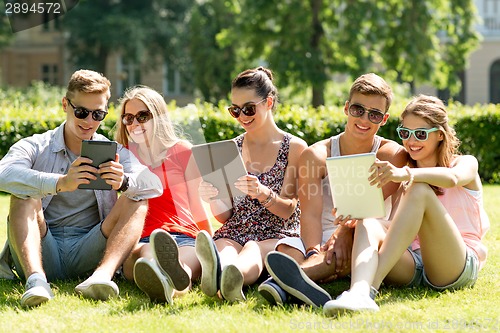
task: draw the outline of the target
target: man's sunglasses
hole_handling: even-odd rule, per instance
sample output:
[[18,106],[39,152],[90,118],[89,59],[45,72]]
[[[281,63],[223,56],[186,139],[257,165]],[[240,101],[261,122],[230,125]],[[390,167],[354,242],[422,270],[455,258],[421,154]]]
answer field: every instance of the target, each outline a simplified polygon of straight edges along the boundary
[[439,130],[438,128],[429,128],[431,129],[420,128],[413,130],[400,126],[397,129],[397,131],[398,135],[401,140],[408,140],[412,134],[419,141],[426,141],[428,138],[428,134]]
[[363,105],[355,103],[349,105],[349,109],[348,110],[352,117],[362,117],[366,111],[368,114],[368,120],[374,124],[378,124],[382,122],[385,114],[379,110],[375,109],[368,109],[363,106]]
[[107,111],[101,110],[89,110],[81,106],[77,107],[74,105],[72,103],[68,98],[66,98],[68,102],[71,106],[73,108],[75,117],[79,119],[86,119],[90,113],[92,114],[92,118],[96,121],[101,121],[105,118],[108,113]]
[[254,116],[256,113],[256,106],[261,103],[267,100],[267,96],[266,98],[256,103],[249,103],[245,104],[242,108],[233,105],[227,108],[232,117],[237,118],[241,115],[239,114],[242,113],[247,116]]
[[144,111],[140,111],[136,114],[126,113],[121,115],[122,119],[122,123],[127,126],[132,125],[134,121],[134,119],[137,119],[138,123],[142,124],[147,122],[153,118],[153,114],[148,110],[142,110]]

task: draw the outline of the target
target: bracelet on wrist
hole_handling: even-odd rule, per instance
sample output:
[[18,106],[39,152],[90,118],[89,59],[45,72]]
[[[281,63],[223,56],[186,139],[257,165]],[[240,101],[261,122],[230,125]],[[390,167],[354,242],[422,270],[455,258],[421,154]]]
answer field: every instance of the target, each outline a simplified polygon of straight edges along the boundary
[[410,167],[408,166],[404,166],[404,168],[408,174],[410,179],[409,180],[402,183],[403,187],[403,188],[405,192],[410,188],[414,181],[414,175],[411,171]]
[[276,198],[277,194],[272,189],[270,195],[268,199],[267,198],[265,203],[264,201],[262,204],[265,208],[268,208],[272,206],[276,202]]
[[265,207],[272,199],[272,194],[273,192],[270,188],[270,192],[266,199],[262,200],[264,201],[258,201]]

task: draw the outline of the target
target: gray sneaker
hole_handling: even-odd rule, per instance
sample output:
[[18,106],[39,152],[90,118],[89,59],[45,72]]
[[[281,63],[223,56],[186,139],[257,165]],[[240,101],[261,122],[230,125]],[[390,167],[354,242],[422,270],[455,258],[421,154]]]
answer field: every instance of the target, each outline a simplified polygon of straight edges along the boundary
[[40,279],[35,279],[27,281],[25,286],[26,290],[23,294],[20,302],[23,307],[32,307],[37,306],[50,300],[54,297],[54,295],[50,287],[49,283],[46,282]]
[[209,233],[203,230],[198,233],[195,245],[196,253],[201,265],[202,270],[200,287],[201,287],[202,292],[211,297],[215,296],[220,288],[221,272],[220,258],[215,243]]
[[108,280],[101,280],[92,276],[83,282],[76,286],[75,289],[76,293],[81,295],[86,298],[105,301],[111,298],[118,297],[119,293],[119,289],[115,282]]
[[332,317],[346,312],[379,311],[379,307],[372,298],[368,295],[362,295],[349,291],[345,291],[338,297],[334,300],[329,301],[323,306],[323,311],[326,316]]
[[220,287],[221,293],[224,299],[230,302],[242,301],[246,300],[242,290],[243,288],[244,278],[242,274],[238,268],[234,265],[228,265],[223,269],[221,276],[221,285]]
[[176,242],[169,233],[162,229],[156,229],[151,233],[150,242],[154,258],[159,268],[176,290],[182,291],[188,287],[191,281],[189,276],[179,261],[179,254],[178,247]]
[[159,303],[164,303],[173,304],[173,287],[162,273],[156,263],[145,258],[139,258],[135,263],[133,272],[136,285],[145,293],[147,294],[152,302]]

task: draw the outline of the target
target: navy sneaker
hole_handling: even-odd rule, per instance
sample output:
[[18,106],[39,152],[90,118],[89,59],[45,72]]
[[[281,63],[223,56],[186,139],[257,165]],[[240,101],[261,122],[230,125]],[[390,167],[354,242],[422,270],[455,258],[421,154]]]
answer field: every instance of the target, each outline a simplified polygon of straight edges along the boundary
[[202,292],[211,297],[215,296],[220,289],[221,273],[221,266],[218,251],[212,238],[207,231],[203,230],[198,233],[195,244],[196,253],[201,265],[202,270],[200,287],[201,287]]
[[303,302],[314,307],[321,307],[327,302],[331,300],[331,296],[323,289],[308,277],[302,269],[294,259],[286,254],[275,251],[271,251],[266,257],[265,263],[268,271],[280,287]]
[[285,291],[276,283],[272,277],[270,277],[259,285],[258,291],[270,304],[275,305],[282,304],[286,303],[287,299],[287,295]]

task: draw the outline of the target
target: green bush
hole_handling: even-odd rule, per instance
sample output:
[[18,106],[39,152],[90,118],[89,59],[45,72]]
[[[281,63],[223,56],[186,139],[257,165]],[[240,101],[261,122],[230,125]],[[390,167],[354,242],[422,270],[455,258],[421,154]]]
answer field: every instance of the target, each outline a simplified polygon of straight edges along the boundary
[[[0,157],[4,156],[12,144],[20,139],[58,126],[66,118],[61,106],[61,98],[65,92],[57,88],[46,87],[42,84],[37,84],[25,91],[9,89],[0,91]],[[500,121],[500,105],[487,105],[465,106],[458,103],[451,103],[448,107],[450,119],[462,141],[461,153],[477,156],[480,164],[480,174],[484,182],[500,183],[500,148],[498,148]],[[198,102],[181,108],[176,106],[175,102],[168,105],[171,115],[178,128],[182,130],[187,138],[194,143],[209,142],[233,138],[243,132],[236,120],[231,117],[227,111],[228,101],[222,101],[217,105]],[[275,119],[278,126],[284,130],[300,137],[310,144],[337,134],[344,130],[345,117],[342,105],[326,106],[315,109],[294,104],[279,104],[275,114]],[[386,125],[379,130],[380,135],[400,142],[395,130],[399,122],[399,116],[409,99],[400,98],[390,107],[391,116]],[[99,132],[110,138],[113,137],[117,116],[115,108],[111,105],[108,115],[101,125]]]

